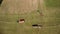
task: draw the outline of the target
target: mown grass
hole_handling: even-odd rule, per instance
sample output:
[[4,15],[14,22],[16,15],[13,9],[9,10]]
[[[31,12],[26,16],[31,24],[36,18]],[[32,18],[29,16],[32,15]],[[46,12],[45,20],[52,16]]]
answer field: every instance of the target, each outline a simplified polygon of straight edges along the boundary
[[[1,27],[0,27],[3,32],[1,33],[6,34],[18,34],[16,33],[21,34],[34,34],[32,33],[36,34],[38,33],[41,34],[50,34],[48,33],[54,34],[52,33],[56,34],[58,32],[55,32],[60,30],[57,30],[59,26],[57,27],[57,25],[55,24],[57,24],[55,20],[55,16],[51,16],[53,15],[49,16],[49,13],[48,16],[44,16],[44,19],[42,16],[41,17],[39,13],[35,11],[36,12],[34,12],[23,14],[15,15],[17,14],[11,15],[8,14],[3,16],[4,15],[0,15],[0,19],[1,23],[0,21],[1,26],[0,24]],[[43,26],[43,28],[41,29],[36,29],[32,28],[32,24],[42,24]],[[20,18],[24,18],[25,19],[25,23],[24,24],[20,24],[16,22],[18,20],[18,16]],[[54,27],[55,25],[56,27]],[[58,20],[57,21],[58,23]],[[46,27],[47,27],[47,28],[46,29]],[[38,30],[39,30],[39,31],[38,32]]]
[[[60,26],[57,25],[60,25],[60,7],[59,9],[60,5],[60,0],[45,0],[46,6],[48,11],[49,17],[48,21],[49,20],[48,22],[49,26],[54,26],[55,24],[56,28],[55,27],[51,27],[48,29],[46,30],[49,30],[49,34],[60,34],[59,31],[60,33],[60,28],[59,30]],[[55,20],[52,19],[53,17],[54,19]]]

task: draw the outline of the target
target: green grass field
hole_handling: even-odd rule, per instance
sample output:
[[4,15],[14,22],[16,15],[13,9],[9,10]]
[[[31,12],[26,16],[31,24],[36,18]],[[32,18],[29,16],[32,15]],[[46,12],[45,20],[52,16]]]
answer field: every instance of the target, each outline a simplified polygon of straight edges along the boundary
[[[3,10],[4,8],[4,6],[1,6],[0,9],[0,34],[60,34],[60,7],[59,9],[60,5],[60,1],[59,3],[60,0],[45,0],[46,7],[48,11],[44,12],[45,13],[44,16],[41,16],[37,11],[33,11],[29,13],[24,13],[22,14],[21,12],[17,12],[20,14],[16,14],[15,12],[12,14],[9,13],[7,9]],[[39,29],[40,28],[34,28],[33,29],[32,24],[42,24],[43,26],[43,27]],[[25,19],[25,23],[21,24],[17,23],[17,20],[20,18],[24,18]],[[6,5],[6,7],[7,7],[7,6]],[[5,12],[4,13],[4,11],[5,11]]]

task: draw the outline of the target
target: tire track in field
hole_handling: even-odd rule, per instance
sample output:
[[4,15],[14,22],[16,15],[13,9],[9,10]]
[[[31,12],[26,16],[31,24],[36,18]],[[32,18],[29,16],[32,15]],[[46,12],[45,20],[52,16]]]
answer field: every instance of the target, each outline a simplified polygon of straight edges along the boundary
[[40,8],[39,6],[41,12],[45,15],[47,10],[46,9],[45,1],[43,0],[39,0],[40,4]]
[[40,5],[39,7],[40,11],[41,12],[43,16],[41,16],[42,18],[41,17],[42,20],[40,21],[45,22],[44,25],[46,25],[46,22],[49,20],[45,19],[45,15],[46,17],[47,15],[46,5],[44,0],[40,0],[38,1]]

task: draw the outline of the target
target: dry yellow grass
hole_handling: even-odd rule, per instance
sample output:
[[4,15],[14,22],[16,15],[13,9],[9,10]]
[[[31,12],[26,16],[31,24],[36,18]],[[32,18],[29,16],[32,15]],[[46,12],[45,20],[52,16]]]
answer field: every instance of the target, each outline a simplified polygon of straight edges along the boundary
[[3,10],[9,13],[13,14],[14,13],[19,13],[17,12],[22,13],[24,13],[33,11],[37,9],[37,0],[4,0],[2,4],[2,8],[1,6],[2,10]]

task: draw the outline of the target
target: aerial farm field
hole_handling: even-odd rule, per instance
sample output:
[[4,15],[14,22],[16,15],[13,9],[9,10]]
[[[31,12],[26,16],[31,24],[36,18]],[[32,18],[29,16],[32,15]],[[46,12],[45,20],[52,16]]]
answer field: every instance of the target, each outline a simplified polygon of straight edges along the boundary
[[[0,6],[0,34],[60,34],[60,0],[3,0],[1,5]],[[39,24],[43,27],[37,28],[39,27],[35,28],[32,26],[34,24]],[[24,19],[25,20],[24,23],[22,23],[16,22],[20,19]]]

